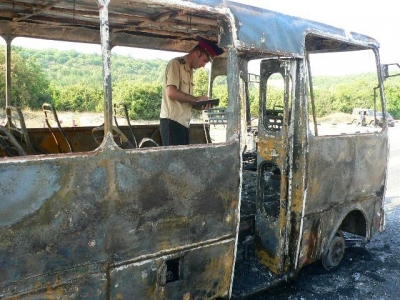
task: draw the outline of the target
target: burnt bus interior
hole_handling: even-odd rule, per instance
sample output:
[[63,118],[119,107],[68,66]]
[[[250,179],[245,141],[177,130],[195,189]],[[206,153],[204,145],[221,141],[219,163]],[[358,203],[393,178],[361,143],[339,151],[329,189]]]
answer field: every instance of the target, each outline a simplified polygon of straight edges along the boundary
[[[194,299],[227,298],[230,292],[238,217],[239,173],[238,138],[218,145],[210,143],[209,127],[202,124],[193,124],[190,129],[190,147],[162,147],[157,124],[136,125],[126,117],[126,110],[111,102],[110,87],[112,72],[109,68],[112,60],[111,48],[119,46],[179,52],[189,52],[197,43],[197,35],[218,42],[223,24],[229,37],[227,17],[206,6],[172,4],[168,1],[111,1],[108,6],[96,1],[0,1],[0,34],[6,42],[7,65],[12,61],[11,48],[13,39],[18,37],[41,38],[81,43],[99,44],[109,33],[110,49],[101,49],[104,62],[104,119],[90,126],[67,126],[60,119],[61,112],[49,103],[42,103],[43,126],[27,129],[22,111],[13,105],[9,79],[5,105],[5,117],[8,122],[1,126],[1,174],[8,178],[3,180],[0,188],[4,190],[11,171],[17,176],[37,171],[30,179],[47,178],[38,184],[49,183],[49,194],[43,195],[30,183],[19,195],[21,180],[8,188],[10,206],[0,212],[1,226],[0,256],[8,256],[7,261],[1,263],[0,282],[0,297],[27,296],[48,299],[47,286],[53,294],[76,295],[75,286],[82,294],[94,289],[99,298],[115,299],[126,293],[126,299],[132,298],[132,289],[139,300],[151,293],[150,299],[176,299],[189,289]],[[23,240],[30,255],[12,250],[14,241],[34,231],[32,239]],[[81,215],[75,224],[85,223],[77,232],[69,228],[67,214]],[[236,115],[237,101],[233,92],[227,110]],[[28,214],[19,214],[14,203],[27,202]],[[232,135],[238,126],[236,119],[227,123],[227,135]],[[38,240],[51,244],[47,250],[36,246]],[[211,169],[205,162],[212,162],[218,157],[218,164]],[[95,236],[96,242],[87,243],[86,235]],[[50,260],[43,255],[48,249],[55,258]],[[206,187],[218,185],[221,193]],[[224,60],[228,59],[229,47],[223,46],[226,50]],[[135,227],[128,233],[125,224]],[[41,202],[31,211],[32,203]],[[115,113],[122,109],[122,119]],[[109,25],[109,32],[103,28],[104,23]],[[221,175],[226,173],[233,174],[230,178]],[[66,226],[58,226],[61,218]],[[230,81],[235,87],[236,78]],[[21,261],[32,261],[32,265]]]
[[[67,126],[63,125],[54,106],[49,103],[43,103],[43,127],[27,127],[25,123],[25,118],[20,108],[12,106],[5,107],[2,116],[3,121],[7,120],[6,126],[0,127],[2,132],[0,139],[0,157],[6,157],[32,155],[37,155],[60,154],[93,151],[97,149],[102,143],[104,136],[104,125],[100,123],[98,126]],[[155,122],[141,125],[133,124],[129,118],[123,118],[122,121],[114,117],[113,134],[115,143],[122,149],[135,149],[161,146],[161,139],[159,131],[159,125]],[[190,140],[192,144],[199,144],[211,142],[208,124],[192,124],[190,131]]]
[[[348,124],[340,126],[333,120],[326,129],[317,118],[315,101],[322,93],[319,85],[314,85],[311,74],[315,70],[331,68],[326,57],[318,61],[317,55],[325,56],[333,52],[349,54],[349,58],[341,59],[346,67],[356,62],[351,54],[357,51],[366,52],[372,72],[377,73],[377,54],[369,48],[353,43],[343,42],[331,36],[325,36],[319,32],[307,34],[305,41],[307,58],[299,57],[289,52],[279,54],[255,48],[232,48],[232,29],[228,16],[199,5],[181,7],[168,1],[128,1],[112,0],[108,7],[110,47],[122,46],[165,51],[188,52],[196,43],[196,37],[200,36],[218,42],[226,52],[212,63],[209,93],[212,97],[213,81],[219,76],[227,76],[229,99],[227,110],[226,145],[233,137],[236,131],[240,131],[243,137],[251,135],[250,141],[241,141],[240,149],[243,156],[243,176],[236,263],[232,295],[238,297],[261,290],[295,274],[302,265],[294,262],[300,241],[294,230],[292,241],[285,234],[290,231],[289,225],[282,220],[293,218],[293,223],[301,213],[294,211],[292,216],[287,200],[289,191],[287,148],[282,146],[290,134],[288,130],[295,123],[302,125],[304,131],[298,135],[303,138],[313,140],[345,135],[356,136],[364,133],[372,135],[384,129],[373,127],[361,129]],[[11,94],[7,94],[5,104],[6,125],[0,127],[0,157],[34,155],[67,154],[102,150],[104,146],[104,132],[110,121],[115,144],[122,149],[137,149],[162,146],[157,124],[135,125],[127,116],[127,108],[105,101],[103,122],[92,126],[64,126],[59,120],[59,113],[50,103],[43,103],[43,120],[46,128],[27,128],[21,110],[13,105]],[[0,1],[0,34],[6,41],[7,58],[12,60],[10,49],[14,37],[44,38],[52,40],[99,44],[105,33],[99,30],[99,9],[95,1],[86,0],[70,1],[51,1],[39,2],[29,0],[25,1]],[[190,143],[214,147],[210,137],[210,124],[192,124],[190,128]],[[261,149],[249,147],[255,138],[271,148],[280,149],[286,160],[275,159],[272,152],[269,161],[256,152]],[[366,225],[362,215],[356,215],[361,224],[347,219],[341,229],[366,237]],[[250,90],[256,88],[258,97],[258,124],[251,115]],[[304,114],[295,116],[291,111],[303,109],[297,101],[301,92],[309,96],[308,108],[303,110]],[[176,278],[180,277],[180,264],[171,259],[169,267]],[[320,258],[322,254],[315,251],[303,260],[308,263]],[[255,257],[254,238],[263,248],[261,255]],[[376,102],[377,110],[386,111],[380,94],[381,99]],[[257,65],[259,75],[252,77],[252,62]],[[235,9],[246,11],[247,7],[237,4]],[[260,224],[257,232],[255,223],[256,215]],[[379,76],[376,74],[374,85],[379,85]],[[117,111],[122,111],[122,119],[117,119]],[[107,58],[108,52],[102,49],[103,57]],[[104,85],[108,84],[110,79],[105,76]],[[243,120],[239,120],[238,115],[244,115]],[[302,118],[307,120],[307,124],[303,124]],[[301,91],[306,86],[307,91]]]
[[[200,36],[216,41],[220,41],[223,46],[229,44],[229,36],[221,34],[229,29],[224,16],[212,11],[204,11],[200,9],[189,10],[165,4],[144,4],[133,2],[111,1],[108,9],[111,47],[118,46],[135,47],[147,49],[187,52],[196,44],[196,36]],[[10,46],[15,37],[30,37],[88,43],[99,43],[101,37],[99,33],[99,12],[95,1],[51,1],[38,4],[33,1],[5,1],[0,4],[1,9],[0,16],[1,28],[0,32]],[[9,92],[4,102],[5,111],[1,117],[7,120],[7,126],[2,131],[7,130],[17,138],[19,145],[14,145],[15,141],[3,137],[1,156],[19,155],[19,153],[36,154],[46,154],[93,151],[100,145],[102,124],[93,127],[66,127],[57,122],[57,112],[51,104],[43,103],[43,122],[47,128],[26,128],[23,115],[16,106],[15,108]],[[158,125],[132,125],[127,115],[127,108],[122,105],[123,125],[119,126],[116,116],[118,103],[113,103],[114,107],[105,111],[113,115],[113,131],[116,143],[122,148],[152,147],[161,145],[160,135],[158,131]],[[309,56],[336,51],[351,52],[362,50],[358,45],[347,44],[315,34],[308,34],[305,43]],[[272,57],[269,53],[252,52],[250,48],[245,51],[239,51],[242,84],[244,88],[240,91],[246,101],[243,106],[249,128],[252,119],[249,100],[250,72],[248,62]],[[265,101],[264,113],[268,116],[264,120],[267,130],[277,131],[281,128],[283,119],[282,100]],[[191,128],[191,144],[210,143],[209,126],[194,124]],[[219,76],[227,74],[227,50],[212,66],[211,83]],[[317,136],[318,132],[314,103],[315,99],[311,76],[312,67],[310,64],[310,131]],[[261,100],[267,89],[259,87]],[[382,108],[378,100],[376,110],[381,112]],[[288,54],[283,54],[279,58],[280,62]],[[12,61],[11,53],[7,53],[7,58]],[[15,150],[21,146],[25,152]],[[273,74],[266,74],[264,78],[268,78]],[[210,84],[210,95],[212,95],[212,84]],[[50,25],[54,26],[52,30],[48,30]],[[354,61],[346,62],[354,65]],[[33,25],[35,30],[30,30]]]
[[[187,52],[196,44],[196,36],[200,36],[217,41],[220,28],[221,17],[214,12],[205,13],[197,9],[189,10],[160,3],[156,5],[136,2],[111,1],[109,8],[110,47],[119,46],[135,47],[161,50]],[[51,1],[38,3],[34,1],[2,1],[0,4],[1,34],[6,41],[10,42],[17,37],[29,37],[99,44],[101,37],[99,31],[99,11],[96,1]],[[99,147],[102,137],[103,125],[99,124],[95,127],[66,127],[57,121],[58,117],[55,108],[51,104],[43,103],[43,122],[46,128],[26,128],[23,114],[18,107],[14,107],[10,92],[7,96],[6,108],[1,118],[7,119],[7,126],[1,129],[8,132],[3,134],[0,152],[1,156],[48,154],[92,151]],[[124,111],[122,115],[123,125],[119,125],[114,113],[113,124],[113,132],[116,144],[124,149],[132,148],[155,147],[162,145],[157,124],[133,126],[127,116],[126,107],[117,108],[118,103],[114,103],[114,107],[107,112],[115,113],[119,108]],[[190,143],[197,144],[210,142],[209,126],[202,124],[192,124],[190,131]],[[10,133],[15,136],[16,140],[6,137]],[[12,61],[12,57],[10,53],[6,57]],[[33,25],[35,30],[30,30]]]

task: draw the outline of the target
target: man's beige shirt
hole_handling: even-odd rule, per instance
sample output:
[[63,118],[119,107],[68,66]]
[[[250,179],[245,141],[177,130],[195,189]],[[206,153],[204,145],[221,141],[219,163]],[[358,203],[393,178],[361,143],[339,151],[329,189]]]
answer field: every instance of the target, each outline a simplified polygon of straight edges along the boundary
[[193,71],[191,70],[187,61],[187,56],[172,59],[167,65],[164,79],[163,94],[160,116],[160,118],[167,118],[175,121],[186,127],[189,127],[192,114],[192,107],[190,103],[182,102],[168,98],[166,94],[166,87],[170,85],[176,86],[182,92],[192,95],[193,91],[193,86],[192,77]]

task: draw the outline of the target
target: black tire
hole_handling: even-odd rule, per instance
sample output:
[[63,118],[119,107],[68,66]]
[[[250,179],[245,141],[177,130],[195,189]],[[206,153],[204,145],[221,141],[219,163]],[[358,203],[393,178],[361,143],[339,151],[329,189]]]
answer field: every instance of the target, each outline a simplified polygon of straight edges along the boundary
[[321,260],[323,267],[328,271],[338,267],[344,255],[345,251],[345,240],[343,234],[339,231],[338,231],[332,240],[323,254]]

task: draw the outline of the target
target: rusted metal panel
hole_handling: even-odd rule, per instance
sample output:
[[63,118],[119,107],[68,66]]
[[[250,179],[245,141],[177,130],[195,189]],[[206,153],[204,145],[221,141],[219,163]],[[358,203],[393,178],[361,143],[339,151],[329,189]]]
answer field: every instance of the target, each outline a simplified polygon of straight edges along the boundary
[[[319,258],[324,248],[333,234],[340,229],[360,235],[368,239],[379,230],[382,216],[382,207],[386,174],[387,137],[387,130],[376,134],[321,137],[311,137],[309,143],[307,182],[307,187],[305,199],[303,233],[299,261],[300,267]],[[351,222],[342,223],[346,216],[357,211]],[[380,159],[376,159],[377,153],[381,155]]]
[[306,67],[306,63],[304,59],[297,60],[296,68],[292,68],[293,76],[295,75],[296,81],[293,93],[296,100],[293,101],[292,122],[289,135],[293,135],[292,141],[290,145],[289,158],[290,164],[289,174],[288,199],[287,231],[288,247],[286,253],[287,257],[285,262],[286,268],[296,272],[299,268],[297,262],[298,256],[300,251],[299,247],[303,229],[304,203],[304,198],[306,187],[306,180],[308,165],[308,130],[308,108],[307,85],[308,81]]
[[288,183],[286,179],[288,175],[286,171],[287,150],[281,134],[277,134],[275,138],[271,137],[264,137],[262,133],[258,145],[260,160],[265,161],[259,165],[259,191],[257,201],[257,208],[256,245],[256,253],[261,262],[267,266],[270,270],[276,274],[281,274],[283,270],[283,253],[284,245],[288,243],[285,238],[286,224],[287,191],[286,188]]
[[[219,21],[223,19],[228,21],[235,33],[234,47],[244,51],[249,51],[248,55],[253,56],[260,52],[294,56],[305,56],[304,37],[308,34],[313,33],[308,38],[307,46],[309,51],[317,51],[324,49],[351,50],[352,45],[367,46],[371,45],[380,46],[373,38],[356,33],[350,32],[323,24],[289,16],[260,8],[255,9],[243,4],[219,0],[193,0],[189,1],[159,0],[126,1],[112,0],[109,6],[109,12],[110,38],[112,46],[118,45],[180,51],[188,51],[196,42],[197,34],[214,40],[219,34]],[[1,19],[0,34],[33,37],[41,37],[46,36],[51,39],[99,43],[99,36],[98,9],[95,1],[89,0],[65,1],[55,1],[48,5],[31,0],[22,2],[4,0],[0,2],[0,15]],[[335,41],[322,38],[326,36],[333,37]],[[51,26],[62,21],[63,25]],[[31,30],[34,22],[36,30]],[[229,45],[225,41],[223,46]]]
[[270,161],[276,161],[281,167],[286,159],[286,151],[285,146],[279,138],[281,138],[281,135],[278,135],[278,138],[270,137],[260,138],[259,143],[258,142],[260,150],[259,153],[263,160]]
[[314,218],[311,216],[309,217],[305,216],[303,225],[305,229],[302,234],[300,249],[298,263],[298,267],[300,268],[317,260],[321,251],[321,242],[323,238],[321,231],[321,226],[322,220],[319,216]]
[[6,102],[5,100],[6,107],[10,105],[11,105],[11,43],[13,38],[9,36],[5,36],[6,46],[6,67],[5,65],[6,72],[5,76],[6,86]]
[[[110,273],[110,282],[111,288],[110,295],[111,299],[132,299],[132,283],[143,283],[135,285],[135,298],[140,299],[215,299],[215,297],[228,297],[228,289],[231,279],[231,275],[227,267],[233,265],[235,246],[234,239],[219,241],[209,245],[199,245],[191,249],[179,251],[179,252],[169,256],[165,255],[154,259],[124,264],[124,265],[113,268]],[[174,259],[178,259],[178,264],[182,264],[176,276],[182,276],[185,280],[175,280],[168,282],[167,278],[164,278],[168,263]],[[204,273],[213,275],[205,278]]]
[[[306,214],[303,221],[303,226],[304,230],[302,236],[298,266],[300,268],[321,258],[323,252],[333,235],[339,230],[356,234],[360,237],[360,240],[368,241],[379,229],[379,225],[376,229],[372,224],[379,224],[381,215],[379,213],[382,206],[382,198],[378,197],[368,197],[370,198],[359,199],[342,203],[323,211],[312,214]],[[344,222],[345,218],[353,213],[351,222],[355,223],[360,229],[353,228],[344,226]]]
[[36,276],[12,283],[5,286],[1,285],[1,299],[23,299],[27,300],[32,299],[58,299],[67,297],[70,299],[107,299],[108,287],[106,267],[100,264],[90,264],[75,266],[69,269],[59,270],[56,272],[49,273]]
[[[256,238],[256,253],[261,262],[277,275],[288,274],[296,268],[292,258],[297,248],[297,240],[299,236],[298,226],[303,207],[298,205],[298,201],[302,201],[303,190],[301,181],[304,177],[304,155],[305,139],[300,137],[305,136],[302,118],[304,111],[304,97],[300,97],[295,101],[290,99],[290,94],[299,94],[303,82],[295,80],[289,85],[290,75],[292,79],[297,77],[298,67],[302,65],[300,60],[285,61],[267,60],[261,63],[260,89],[262,96],[262,114],[259,121],[259,141],[258,146],[259,164],[259,188],[257,197]],[[268,109],[266,91],[266,80],[273,73],[279,73],[284,77],[285,86],[283,110],[279,110],[281,123],[271,125],[270,118],[277,117],[277,111]],[[292,91],[288,93],[291,86]]]
[[[218,34],[218,13],[214,8],[220,1],[212,1],[208,3],[201,1],[194,3],[190,1],[126,1],[112,0],[108,6],[109,14],[110,38],[112,46],[118,45],[136,47],[181,51],[189,51],[196,43],[195,36],[200,35],[204,37],[214,39]],[[68,41],[100,43],[99,24],[99,13],[98,6],[94,0],[61,1],[51,1],[47,7],[41,2],[32,1],[18,2],[5,0],[0,2],[0,16],[9,21],[1,23],[0,34],[8,34],[18,36],[34,37]],[[31,30],[33,24],[37,30]]]
[[311,214],[321,212],[327,210],[345,202],[356,201],[364,197],[375,196],[383,197],[385,183],[388,140],[387,131],[373,135],[369,134],[364,135],[360,134],[354,135],[323,137],[311,137],[309,144],[309,152],[307,182],[306,212]]
[[[78,155],[71,154],[38,158],[4,160],[0,166],[0,188],[3,192],[0,214],[1,295],[10,296],[22,292],[40,292],[45,289],[52,290],[91,272],[79,269],[79,267],[93,268],[102,275],[91,276],[92,289],[99,290],[94,286],[104,286],[99,281],[115,267],[120,268],[131,263],[159,259],[166,254],[182,255],[182,251],[188,253],[201,243],[212,252],[208,255],[194,255],[189,261],[200,266],[209,266],[197,270],[204,280],[218,282],[222,273],[229,277],[233,270],[233,251],[238,221],[239,174],[235,171],[239,168],[238,142],[225,145],[205,146],[186,148],[172,147],[158,151],[114,151],[106,150]],[[225,294],[231,283],[225,277],[214,290]],[[226,261],[220,264],[209,264],[206,259]],[[204,165],[204,161],[215,162],[212,169]],[[197,289],[184,283],[181,292],[190,288]],[[181,278],[185,283],[190,277],[189,272]],[[132,296],[136,286],[132,282]]]
[[99,10],[100,31],[101,43],[102,67],[102,72],[104,99],[104,133],[112,132],[112,119],[113,113],[112,98],[111,65],[111,54],[109,19],[109,13],[108,6],[111,0],[96,0]]

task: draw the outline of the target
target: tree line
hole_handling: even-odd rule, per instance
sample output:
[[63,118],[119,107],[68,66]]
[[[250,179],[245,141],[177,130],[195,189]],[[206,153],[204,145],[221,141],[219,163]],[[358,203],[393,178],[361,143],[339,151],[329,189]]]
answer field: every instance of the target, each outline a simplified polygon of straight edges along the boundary
[[[52,49],[46,50],[35,50],[19,47],[12,47],[12,105],[35,110],[40,109],[43,102],[52,103],[57,110],[102,112],[103,108],[102,63],[100,55],[81,53],[73,50],[65,51]],[[158,119],[162,95],[162,80],[167,61],[160,59],[149,60],[135,59],[129,56],[113,54],[111,59],[113,94],[113,101],[127,104],[131,119]],[[365,74],[365,76],[325,77],[318,77],[314,78],[316,109],[317,116],[321,117],[337,111],[351,113],[353,107],[360,107],[373,108],[373,99],[374,82],[372,75]],[[396,118],[400,118],[400,82],[399,77],[386,79],[385,84],[388,111]],[[195,94],[207,94],[208,82],[208,74],[206,69],[199,69],[194,73]],[[220,98],[220,106],[226,106],[228,99],[226,77],[216,79],[213,91],[213,97]],[[0,47],[0,102],[5,106],[5,54],[4,47]],[[259,88],[250,84],[250,100],[252,116],[256,117],[258,113]],[[268,91],[271,99],[281,97],[282,91],[272,86]]]

